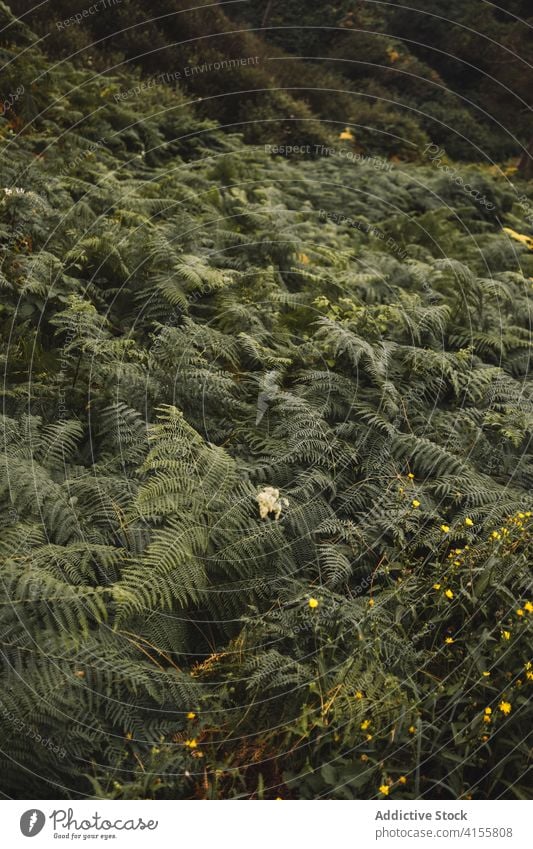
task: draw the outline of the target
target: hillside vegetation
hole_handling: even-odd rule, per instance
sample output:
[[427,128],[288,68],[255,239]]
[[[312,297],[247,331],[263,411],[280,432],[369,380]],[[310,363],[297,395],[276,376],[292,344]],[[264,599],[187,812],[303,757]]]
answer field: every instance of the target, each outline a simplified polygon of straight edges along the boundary
[[[148,9],[142,0],[99,0],[94,15],[87,0],[57,0],[35,4],[34,0],[12,0],[10,8],[38,33],[41,45],[54,60],[70,58],[78,65],[116,73],[133,68],[145,81],[166,73],[169,86],[178,86],[197,102],[199,113],[243,134],[249,143],[332,143],[347,122],[359,149],[415,161],[430,140],[446,148],[450,156],[467,161],[498,162],[517,154],[533,138],[531,73],[533,54],[530,33],[533,20],[530,0],[507,0],[505,9],[481,0],[429,0],[419,3],[377,3],[364,0],[313,0],[270,0],[233,0],[192,5],[188,0],[159,0]],[[236,63],[213,72],[212,67],[229,59]]]
[[532,393],[530,378],[533,242],[531,185],[500,169],[427,156],[418,164],[391,161],[369,146],[362,152],[342,127],[301,138],[313,150],[287,153],[282,133],[246,144],[240,133],[224,130],[178,86],[140,87],[140,74],[125,67],[107,74],[44,54],[27,23],[10,24],[3,33],[4,87],[14,98],[0,119],[1,349],[3,380],[0,545],[3,682],[0,706],[2,792],[17,798],[530,798],[531,661]]

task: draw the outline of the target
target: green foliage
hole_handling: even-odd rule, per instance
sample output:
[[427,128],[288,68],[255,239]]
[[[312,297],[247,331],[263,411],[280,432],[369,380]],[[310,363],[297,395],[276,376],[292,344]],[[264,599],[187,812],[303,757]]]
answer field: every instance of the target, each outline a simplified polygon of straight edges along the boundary
[[[63,23],[87,10],[86,0],[54,0],[54,10],[30,0],[11,0],[11,10],[38,33],[54,63],[67,57],[98,72],[118,74],[124,92],[133,87],[125,65],[136,68],[145,83],[166,73],[168,86],[185,91],[201,113],[255,144],[333,144],[346,123],[355,130],[357,150],[417,160],[430,139],[445,148],[451,156],[469,161],[498,161],[519,154],[532,138],[529,77],[531,9],[521,0],[505,10],[481,2],[426,0],[421,7],[347,0],[309,3],[302,0],[191,5],[183,0],[161,0],[149,15],[142,0],[111,4],[70,24]],[[34,84],[26,87],[28,112],[38,115],[43,93],[39,78],[23,76]],[[6,94],[15,90],[21,76],[10,85],[13,68],[6,68]],[[129,99],[144,99],[143,90]],[[12,22],[7,32],[18,32]]]
[[[529,376],[532,261],[528,225],[513,186],[480,166],[457,171],[492,203],[490,211],[434,166],[384,167],[380,159],[358,162],[332,155],[294,163],[249,145],[196,117],[180,93],[162,87],[134,105],[115,101],[113,93],[138,77],[102,78],[66,62],[53,69],[36,47],[31,52],[31,74],[42,74],[39,108],[30,120],[15,111],[0,118],[2,144],[0,352],[5,375],[0,474],[1,642],[4,662],[1,710],[3,793],[20,798],[168,798],[375,797],[381,785],[402,798],[527,797],[527,735],[531,722],[529,647],[533,396]],[[3,48],[15,62],[21,47]]]

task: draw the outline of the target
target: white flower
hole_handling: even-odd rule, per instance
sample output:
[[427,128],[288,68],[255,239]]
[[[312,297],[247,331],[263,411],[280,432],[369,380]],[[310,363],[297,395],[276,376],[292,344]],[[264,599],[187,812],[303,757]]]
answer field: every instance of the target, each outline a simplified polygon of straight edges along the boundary
[[281,514],[283,506],[288,507],[289,503],[288,499],[280,497],[279,489],[267,486],[257,494],[256,499],[259,505],[260,519],[266,519],[270,513],[274,513],[275,519],[278,520]]

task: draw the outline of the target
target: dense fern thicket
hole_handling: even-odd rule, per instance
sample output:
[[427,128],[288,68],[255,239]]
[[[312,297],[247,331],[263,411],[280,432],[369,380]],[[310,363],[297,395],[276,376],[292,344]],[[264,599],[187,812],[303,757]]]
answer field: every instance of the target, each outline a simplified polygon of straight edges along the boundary
[[530,797],[531,573],[532,394],[529,372],[533,266],[532,188],[485,167],[399,166],[377,158],[355,159],[349,146],[294,162],[262,145],[249,146],[196,114],[180,92],[162,86],[122,101],[114,96],[137,77],[100,75],[69,63],[51,64],[22,24],[1,47],[9,91],[25,91],[0,119],[1,351],[4,379],[1,478],[1,645],[4,662],[0,708],[2,793],[19,798],[463,798]]

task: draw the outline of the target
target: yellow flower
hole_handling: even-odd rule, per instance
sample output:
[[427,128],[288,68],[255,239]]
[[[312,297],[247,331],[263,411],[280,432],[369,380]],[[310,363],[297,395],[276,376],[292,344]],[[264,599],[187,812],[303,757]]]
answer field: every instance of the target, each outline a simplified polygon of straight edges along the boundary
[[416,727],[412,725],[411,725],[408,730],[409,733],[411,734],[415,734],[416,732]]
[[192,711],[189,711],[186,718],[190,720],[191,720],[196,718],[196,714]]
[[386,784],[382,784],[379,788],[379,792],[384,796],[388,796],[389,794],[390,787]]
[[419,501],[416,499],[415,498],[412,502],[412,507],[416,509],[417,508],[420,506],[420,501]]
[[410,472],[410,473],[407,474],[407,476],[409,479],[413,480],[415,476],[414,475],[414,474]]
[[448,644],[452,644],[454,643],[454,639],[450,636],[445,638],[445,643]]
[[440,583],[436,583],[433,585],[433,589],[438,590],[441,588],[441,584]]
[[308,604],[309,608],[314,609],[318,607],[319,603],[319,601],[315,598],[310,598],[308,602]]
[[472,527],[474,524],[473,520],[470,517],[466,517],[464,521],[464,524],[468,527]]
[[512,708],[512,704],[506,701],[501,701],[498,706],[499,710],[505,715],[507,715],[511,712]]
[[457,567],[461,565],[461,561],[457,560],[455,560],[453,565]]
[[282,797],[277,796],[275,800],[283,800]]
[[524,605],[525,610],[529,613],[533,613],[533,604],[529,601],[527,601]]
[[440,527],[440,528],[443,533],[447,533],[450,531],[450,527],[447,525],[446,524],[442,524]]
[[506,640],[510,640],[511,636],[511,632],[507,630],[503,630],[501,633],[502,638]]
[[491,672],[489,671],[483,671],[482,673],[483,677],[489,677],[491,674]]
[[407,783],[407,779],[406,776],[400,776],[398,779],[398,783],[404,785]]
[[502,228],[503,232],[507,233],[510,237],[521,243],[525,245],[531,250],[533,247],[533,239],[525,234],[521,234],[512,229],[508,227]]
[[491,537],[494,539],[500,539],[501,537],[500,533],[496,531],[494,531],[491,533]]
[[524,616],[524,610],[522,609],[517,609],[516,612],[517,616],[522,617]]
[[484,713],[487,715],[491,715],[492,713],[492,709],[491,707],[487,707],[484,709]]
[[368,755],[364,754],[363,753],[360,757],[360,759],[362,762],[366,762],[369,760]]
[[526,672],[526,676],[528,680],[533,680],[533,671],[529,670]]
[[363,731],[368,729],[371,723],[371,721],[367,719],[362,722],[360,727]]
[[187,748],[194,749],[198,746],[197,741],[195,738],[191,738],[193,739],[186,740],[184,744]]
[[339,139],[344,140],[353,140],[354,138],[353,134],[351,132],[348,128],[345,128],[345,130],[339,134]]
[[355,694],[355,698],[361,700],[359,699],[363,699],[363,694],[361,691],[357,691]]
[[131,740],[133,736],[131,732],[127,732],[124,739]]
[[489,724],[491,723],[491,717],[488,715],[484,715],[483,718],[483,722]]
[[368,602],[368,606],[373,607],[375,603],[374,599],[370,598]]
[[374,735],[370,734],[367,734],[366,736],[366,740],[368,741],[372,740],[372,736]]
[[454,596],[454,594],[452,590],[451,589],[447,589],[444,594],[448,599],[452,599]]

